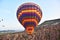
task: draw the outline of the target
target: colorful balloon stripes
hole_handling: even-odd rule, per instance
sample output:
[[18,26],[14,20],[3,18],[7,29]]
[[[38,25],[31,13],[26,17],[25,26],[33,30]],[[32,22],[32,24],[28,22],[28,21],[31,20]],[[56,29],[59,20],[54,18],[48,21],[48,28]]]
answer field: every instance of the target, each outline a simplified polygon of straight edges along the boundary
[[20,6],[19,7],[17,11],[17,17],[19,22],[23,25],[26,30],[28,34],[32,34],[34,30],[34,27],[36,27],[40,21],[42,17],[42,12],[40,8],[37,4],[31,3],[25,3]]

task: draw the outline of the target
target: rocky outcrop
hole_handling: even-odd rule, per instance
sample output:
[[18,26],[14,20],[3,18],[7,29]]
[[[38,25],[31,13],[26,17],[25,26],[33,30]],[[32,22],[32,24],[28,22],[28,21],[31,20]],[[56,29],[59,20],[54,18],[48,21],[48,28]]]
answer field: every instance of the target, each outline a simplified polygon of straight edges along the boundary
[[35,30],[33,34],[31,35],[26,34],[25,30],[24,32],[11,33],[8,33],[0,35],[0,40],[60,40],[60,19],[55,19],[57,20],[52,20],[46,21],[40,25],[37,25],[40,27],[35,28]]

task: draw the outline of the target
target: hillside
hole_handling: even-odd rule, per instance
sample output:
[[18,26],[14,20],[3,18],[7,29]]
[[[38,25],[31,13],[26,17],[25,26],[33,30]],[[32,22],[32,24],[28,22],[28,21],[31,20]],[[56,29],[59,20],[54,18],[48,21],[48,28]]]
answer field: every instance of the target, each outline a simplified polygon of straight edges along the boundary
[[12,33],[8,33],[1,35],[0,36],[0,40],[60,40],[60,19],[53,19],[55,20],[50,20],[46,21],[39,25],[38,26],[37,28],[36,26],[34,33],[31,35],[27,35],[25,31],[23,32],[18,32]]

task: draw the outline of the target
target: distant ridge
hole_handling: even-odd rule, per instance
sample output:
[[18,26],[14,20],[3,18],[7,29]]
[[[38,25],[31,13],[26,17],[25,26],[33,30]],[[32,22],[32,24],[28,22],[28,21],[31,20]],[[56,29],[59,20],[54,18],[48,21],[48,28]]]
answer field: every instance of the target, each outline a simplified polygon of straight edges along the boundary
[[53,20],[49,20],[44,22],[40,25],[38,26],[46,25],[46,24],[50,25],[54,23],[60,23],[60,19],[55,19]]
[[39,25],[38,26],[38,27],[34,29],[36,30],[40,28],[40,27],[45,26],[56,24],[60,23],[60,18],[58,19],[49,20],[45,21]]
[[2,30],[1,29],[0,34],[11,33],[22,32],[18,30]]

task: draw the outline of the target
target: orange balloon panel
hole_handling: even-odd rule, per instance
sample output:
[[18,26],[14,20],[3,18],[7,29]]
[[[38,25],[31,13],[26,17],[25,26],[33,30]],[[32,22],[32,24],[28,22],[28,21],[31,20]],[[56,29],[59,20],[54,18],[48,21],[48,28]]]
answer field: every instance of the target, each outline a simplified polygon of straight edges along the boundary
[[19,22],[23,25],[26,30],[26,31],[28,34],[32,34],[34,30],[34,27],[36,27],[40,21],[42,17],[42,12],[40,8],[37,4],[33,3],[25,3],[20,6],[19,7],[17,11],[17,17]]
[[34,27],[32,26],[27,26],[26,31],[28,34],[32,34],[34,31]]

